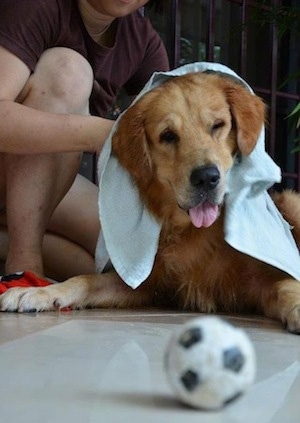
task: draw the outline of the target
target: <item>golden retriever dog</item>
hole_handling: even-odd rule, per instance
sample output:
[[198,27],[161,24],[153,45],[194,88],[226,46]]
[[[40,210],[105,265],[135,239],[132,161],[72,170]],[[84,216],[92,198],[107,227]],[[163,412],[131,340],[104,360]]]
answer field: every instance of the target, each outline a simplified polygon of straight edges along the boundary
[[[77,276],[61,283],[42,288],[17,288],[8,290],[0,299],[0,310],[20,311],[31,311],[54,310],[69,306],[73,308],[94,307],[142,307],[157,306],[208,313],[223,312],[243,312],[261,314],[281,321],[290,332],[300,333],[300,282],[278,269],[233,249],[224,240],[223,220],[226,183],[226,174],[233,164],[235,154],[249,155],[254,148],[265,118],[265,106],[261,99],[251,93],[239,83],[234,82],[232,78],[210,73],[193,73],[171,79],[146,94],[127,110],[121,119],[112,141],[113,151],[122,165],[131,175],[143,202],[162,226],[155,262],[150,276],[135,290],[127,286],[113,270],[100,274]],[[300,241],[300,199],[296,193],[287,192],[275,195],[275,201],[281,212],[293,227],[296,240]]]

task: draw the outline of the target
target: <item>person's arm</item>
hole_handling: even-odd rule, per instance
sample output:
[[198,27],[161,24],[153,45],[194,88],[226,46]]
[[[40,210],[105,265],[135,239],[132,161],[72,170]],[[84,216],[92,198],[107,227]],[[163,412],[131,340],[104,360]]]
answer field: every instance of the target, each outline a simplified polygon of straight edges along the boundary
[[99,151],[108,135],[114,122],[100,117],[65,114],[60,114],[50,113],[33,109],[20,104],[15,101],[29,78],[30,72],[27,66],[19,59],[5,49],[0,47],[0,128],[0,152],[6,153],[23,154],[31,154],[44,153],[85,151],[90,152]]
[[57,114],[39,111],[7,100],[2,100],[0,103],[0,152],[4,153],[25,154],[53,153],[58,152],[94,152],[100,150],[110,131],[114,122],[106,119],[92,116],[72,115]]

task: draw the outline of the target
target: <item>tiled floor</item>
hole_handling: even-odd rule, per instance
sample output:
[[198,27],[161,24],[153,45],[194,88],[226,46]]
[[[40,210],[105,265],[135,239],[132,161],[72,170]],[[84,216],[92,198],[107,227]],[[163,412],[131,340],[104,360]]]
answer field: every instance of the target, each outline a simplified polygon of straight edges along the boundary
[[167,383],[163,367],[163,358],[166,345],[173,331],[177,326],[196,315],[153,310],[135,311],[88,310],[68,313],[14,314],[0,313],[0,355],[1,359],[0,408],[0,421],[4,423],[95,423],[190,423],[300,423],[300,337],[284,332],[278,323],[255,317],[228,317],[231,322],[246,329],[256,349],[258,364],[258,372],[255,385],[244,395],[221,411],[207,412],[191,409],[180,405],[175,399]]

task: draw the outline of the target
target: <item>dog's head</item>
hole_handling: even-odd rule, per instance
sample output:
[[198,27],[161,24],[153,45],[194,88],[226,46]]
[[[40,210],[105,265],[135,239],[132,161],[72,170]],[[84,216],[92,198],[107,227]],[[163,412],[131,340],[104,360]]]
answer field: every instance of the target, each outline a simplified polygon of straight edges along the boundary
[[235,154],[249,155],[255,146],[265,118],[265,108],[263,102],[240,84],[227,77],[223,77],[217,74],[195,73],[170,79],[159,87],[147,93],[128,110],[120,120],[117,130],[113,137],[113,151],[119,161],[129,172],[138,188],[142,199],[146,204],[150,211],[160,218],[179,216],[185,219],[189,218],[196,227],[209,227],[216,219],[225,194],[226,174],[233,164]]

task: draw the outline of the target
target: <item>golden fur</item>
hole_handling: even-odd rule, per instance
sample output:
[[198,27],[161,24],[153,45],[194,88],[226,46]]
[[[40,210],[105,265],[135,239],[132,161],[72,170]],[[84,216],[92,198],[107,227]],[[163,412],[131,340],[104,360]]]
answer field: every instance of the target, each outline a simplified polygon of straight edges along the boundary
[[[300,283],[281,271],[235,250],[224,241],[223,224],[225,185],[225,175],[233,164],[235,154],[249,155],[254,148],[265,117],[265,108],[263,102],[230,77],[201,73],[174,78],[146,94],[123,115],[113,139],[113,150],[122,165],[129,171],[137,186],[142,200],[151,212],[163,224],[154,267],[150,276],[139,288],[133,290],[124,283],[113,270],[103,274],[74,277],[65,282],[44,288],[12,289],[0,297],[1,310],[49,310],[67,306],[78,307],[123,307],[164,306],[203,312],[246,312],[259,313],[282,321],[289,331],[300,333]],[[290,191],[273,197],[287,220],[293,225],[296,241],[300,241],[300,197]],[[191,210],[206,201],[213,206],[214,211],[207,215],[201,228],[192,223]],[[214,216],[217,209],[218,217]]]

